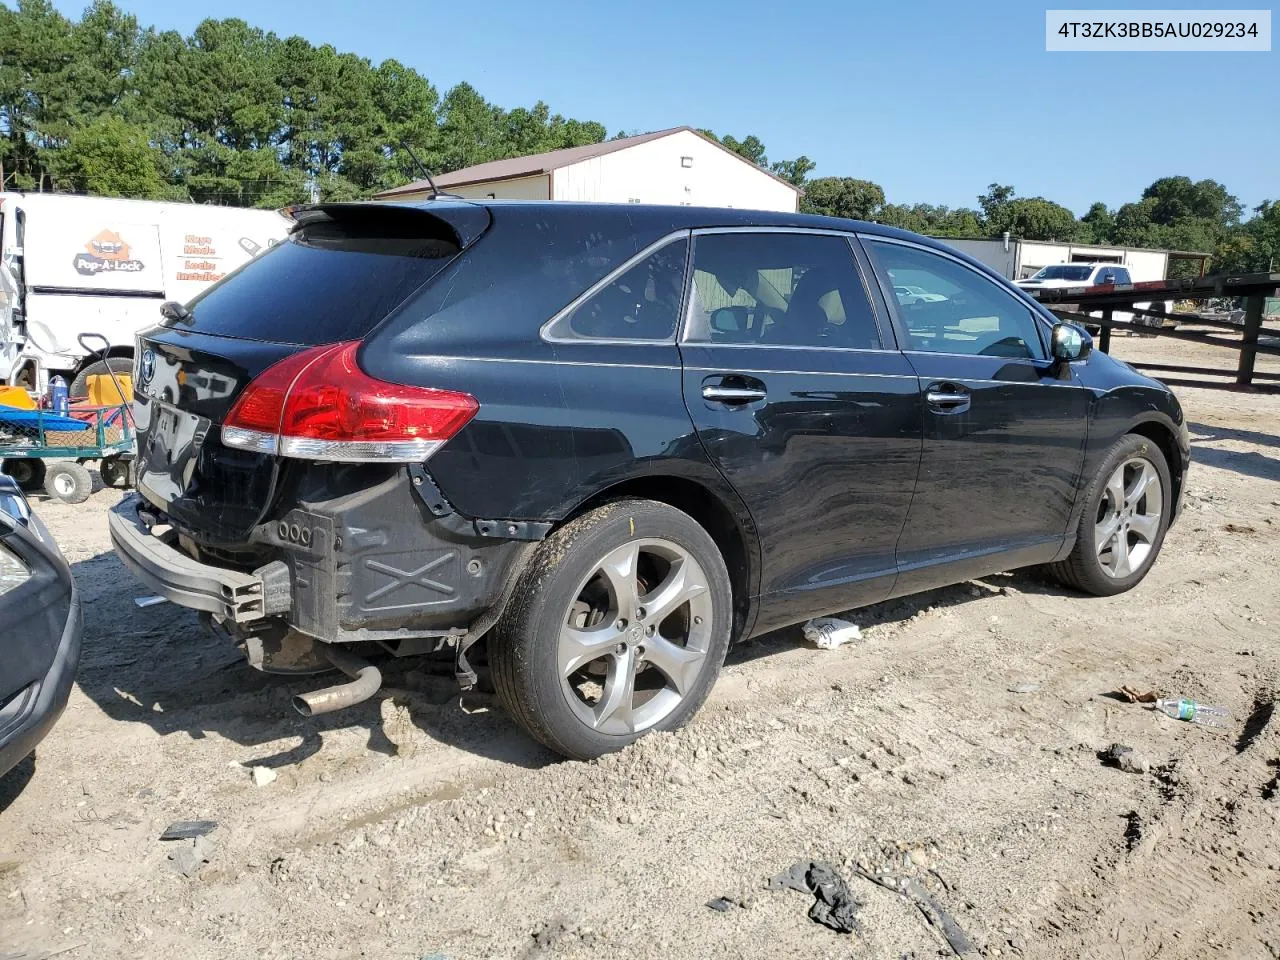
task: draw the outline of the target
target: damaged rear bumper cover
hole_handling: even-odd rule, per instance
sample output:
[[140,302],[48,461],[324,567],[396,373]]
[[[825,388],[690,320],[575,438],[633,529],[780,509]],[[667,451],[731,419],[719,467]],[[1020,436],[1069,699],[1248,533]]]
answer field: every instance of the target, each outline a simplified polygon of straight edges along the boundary
[[213,614],[236,623],[246,623],[289,612],[292,602],[289,570],[283,562],[274,561],[249,573],[213,566],[196,561],[171,545],[177,534],[156,536],[140,519],[137,508],[139,501],[136,496],[127,498],[109,512],[109,530],[114,549],[124,564],[140,582],[155,593],[179,605]]

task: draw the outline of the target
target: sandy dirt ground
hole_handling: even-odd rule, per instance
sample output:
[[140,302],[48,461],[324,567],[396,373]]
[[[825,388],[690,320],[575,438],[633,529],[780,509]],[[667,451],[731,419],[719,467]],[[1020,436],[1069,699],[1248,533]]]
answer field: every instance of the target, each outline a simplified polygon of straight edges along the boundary
[[[397,682],[416,691],[311,721],[294,714],[289,699],[318,681],[261,676],[174,606],[135,608],[140,590],[110,552],[103,514],[121,494],[104,489],[81,507],[35,502],[75,568],[86,606],[84,657],[67,712],[35,758],[0,783],[0,952],[79,958],[338,958],[623,957],[932,957],[951,953],[940,932],[909,899],[856,875],[859,870],[918,882],[985,956],[1056,958],[1280,957],[1280,721],[1273,720],[1280,607],[1280,397],[1179,388],[1196,446],[1184,511],[1149,578],[1128,596],[1085,599],[1021,571],[853,612],[864,639],[831,652],[807,646],[795,628],[735,648],[708,705],[688,727],[595,763],[562,763],[528,741],[486,694],[460,698],[417,665]],[[839,935],[807,919],[812,896],[766,889],[766,879],[806,857],[839,867],[861,903],[859,932]],[[1220,731],[1179,722],[1107,695],[1124,684],[1228,706],[1232,720]],[[207,863],[191,879],[178,873],[159,834],[174,820],[215,819]],[[1116,338],[1120,358],[1228,364],[1227,355],[1166,340]],[[1096,753],[1119,741],[1150,761],[1146,774],[1103,765]],[[250,771],[258,765],[277,775],[259,786]],[[723,895],[727,911],[705,905]]]

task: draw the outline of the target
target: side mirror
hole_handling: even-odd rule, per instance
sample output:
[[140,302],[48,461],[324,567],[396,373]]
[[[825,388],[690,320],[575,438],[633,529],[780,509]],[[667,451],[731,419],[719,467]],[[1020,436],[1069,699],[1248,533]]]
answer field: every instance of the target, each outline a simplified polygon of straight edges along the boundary
[[1055,360],[1069,362],[1086,359],[1092,350],[1092,339],[1086,331],[1074,324],[1061,322],[1052,326],[1051,339],[1051,354]]

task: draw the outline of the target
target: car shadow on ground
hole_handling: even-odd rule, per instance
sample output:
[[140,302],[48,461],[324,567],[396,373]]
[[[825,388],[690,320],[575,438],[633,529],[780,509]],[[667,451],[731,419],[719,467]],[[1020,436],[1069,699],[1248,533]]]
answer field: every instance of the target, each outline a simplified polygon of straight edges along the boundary
[[1210,445],[1222,441],[1256,444],[1263,447],[1280,449],[1280,435],[1266,433],[1258,431],[1235,429],[1199,423],[1188,423],[1192,436],[1192,461],[1232,471],[1246,476],[1269,480],[1280,481],[1280,455],[1272,456],[1256,451],[1238,451]]
[[[343,681],[340,674],[294,676],[266,675],[250,667],[233,645],[207,631],[193,612],[167,603],[138,608],[133,599],[145,593],[110,552],[71,565],[81,592],[85,626],[77,685],[112,720],[146,724],[162,736],[183,735],[199,741],[212,733],[249,749],[265,748],[265,752],[241,761],[247,766],[283,767],[298,764],[322,751],[327,734],[364,727],[369,751],[390,756],[399,753],[404,732],[399,722],[394,737],[387,734],[382,696],[331,714],[304,719],[291,707],[294,695]],[[393,662],[386,672],[398,706],[405,708],[424,735],[443,744],[506,763],[536,768],[556,758],[524,736],[486,694],[470,694],[460,702],[456,692],[445,701],[439,694],[442,685],[427,681],[423,690],[406,689],[406,671],[424,677],[422,657]],[[297,741],[288,750],[276,750],[281,739]]]
[[[1019,570],[897,598],[835,615],[857,625],[863,631],[885,624],[905,621],[932,608],[957,608],[967,603],[1008,592],[1051,596],[1078,597],[1082,595],[1060,586],[1034,570]],[[804,642],[801,625],[776,630],[736,645],[730,649],[725,663],[730,665],[747,662],[784,651]]]
[[[536,768],[559,760],[522,733],[489,692],[458,694],[448,664],[417,657],[384,663],[386,694],[336,713],[304,719],[290,705],[295,694],[341,681],[340,674],[290,677],[264,674],[251,668],[229,642],[206,631],[193,612],[167,603],[138,608],[133,599],[143,593],[111,552],[73,563],[85,610],[85,634],[77,683],[82,692],[115,721],[146,724],[162,736],[183,735],[197,741],[213,734],[249,749],[243,765],[282,768],[296,765],[324,751],[326,736],[361,727],[367,732],[366,750],[393,757],[404,748],[406,720],[426,739],[507,764]],[[889,601],[851,612],[847,617],[864,628],[907,619],[934,606],[954,607],[1009,588],[1026,593],[1068,594],[1034,575],[1016,572]],[[798,626],[769,633],[731,648],[727,663],[736,665],[793,648],[802,641]],[[279,749],[280,740],[296,741],[287,749]]]
[[5,774],[0,774],[0,814],[1,816],[23,791],[34,776],[37,756],[33,753],[20,762],[13,768]]

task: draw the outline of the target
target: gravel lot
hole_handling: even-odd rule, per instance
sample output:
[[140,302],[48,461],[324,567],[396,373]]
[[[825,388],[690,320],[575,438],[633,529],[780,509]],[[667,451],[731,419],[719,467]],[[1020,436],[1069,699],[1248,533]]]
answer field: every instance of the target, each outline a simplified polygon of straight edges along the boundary
[[[86,606],[85,655],[68,710],[35,759],[0,783],[0,951],[77,958],[212,958],[631,957],[933,957],[950,951],[911,900],[854,875],[858,869],[918,880],[987,957],[1280,957],[1280,721],[1272,721],[1280,618],[1280,398],[1180,388],[1196,444],[1186,508],[1151,576],[1132,594],[1105,600],[1076,597],[1027,573],[999,576],[854,612],[863,641],[834,651],[814,650],[792,629],[737,647],[708,705],[689,727],[592,764],[559,762],[523,737],[488,696],[451,697],[449,685],[418,669],[396,681],[414,691],[309,721],[291,711],[289,696],[318,682],[262,676],[172,605],[135,609],[139,589],[110,552],[104,513],[121,495],[106,489],[79,507],[36,502],[75,568]],[[862,902],[860,932],[842,936],[807,919],[811,896],[765,889],[766,879],[805,857],[840,867]],[[1224,731],[1201,729],[1107,695],[1122,685],[1226,705],[1233,717]],[[171,821],[215,819],[209,862],[188,879],[168,859],[182,843],[157,840]],[[1228,364],[1228,355],[1171,341],[1117,338],[1114,352],[1123,358]],[[1150,760],[1145,775],[1102,765],[1096,752],[1118,740]],[[255,784],[253,766],[278,774],[272,783]],[[720,895],[734,902],[722,913],[705,905]]]

